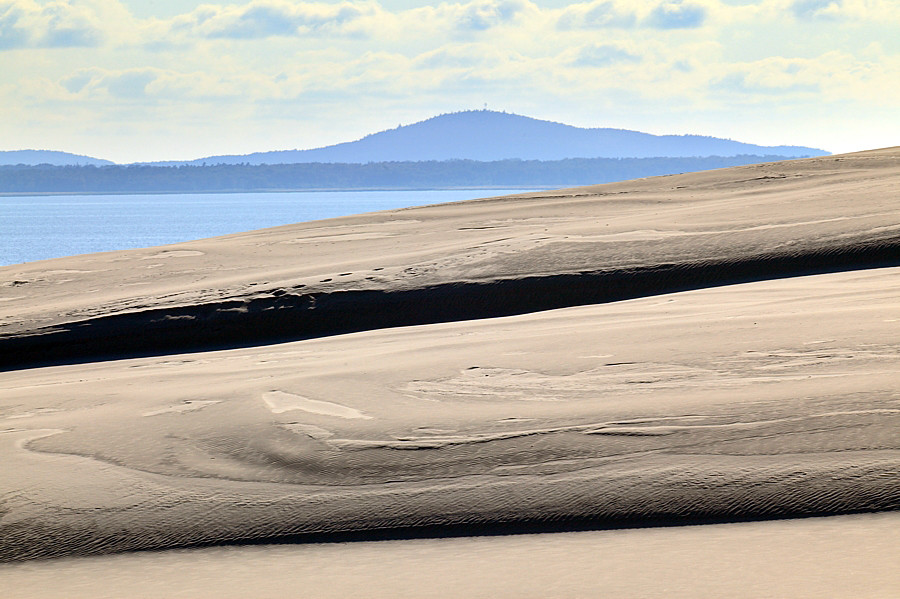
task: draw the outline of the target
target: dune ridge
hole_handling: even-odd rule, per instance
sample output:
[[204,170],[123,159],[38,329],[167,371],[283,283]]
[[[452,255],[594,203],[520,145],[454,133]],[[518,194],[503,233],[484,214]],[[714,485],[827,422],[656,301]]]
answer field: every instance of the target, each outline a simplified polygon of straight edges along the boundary
[[[898,259],[900,148],[879,151],[333,219],[160,248],[84,256],[3,268],[1,348],[8,356],[0,387],[0,544],[2,561],[239,542],[530,531],[773,518],[900,509],[899,272]],[[34,367],[49,356],[56,339],[72,344],[58,366]]]
[[318,293],[289,292],[216,302],[104,315],[0,339],[0,346],[5,352],[0,360],[0,370],[43,365],[88,362],[99,360],[250,346],[393,327],[498,317],[567,307],[610,302],[714,286],[729,285],[753,281],[900,265],[900,235],[886,239],[833,246],[821,249],[691,263],[679,263],[613,270],[499,279],[482,282],[452,282],[411,289],[389,290],[342,290]]
[[[0,325],[0,369],[20,368],[38,364],[80,362],[126,355],[148,355],[269,343],[379,328],[502,316],[764,279],[897,265],[900,261],[900,208],[887,200],[897,187],[897,149],[749,166],[613,184],[394,211],[301,224],[154,249],[16,265],[0,269],[5,280],[0,298],[9,315]],[[30,300],[35,297],[45,297],[52,310]]]

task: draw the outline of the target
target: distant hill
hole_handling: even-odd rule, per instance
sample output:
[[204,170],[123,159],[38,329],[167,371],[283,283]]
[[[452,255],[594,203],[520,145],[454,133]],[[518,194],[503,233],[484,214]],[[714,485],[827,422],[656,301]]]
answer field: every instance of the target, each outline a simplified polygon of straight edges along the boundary
[[358,140],[315,149],[262,152],[244,155],[228,155],[207,157],[188,162],[152,163],[160,165],[199,164],[227,164],[358,163],[404,161],[442,161],[458,159],[493,161],[512,159],[552,161],[573,158],[632,158],[761,155],[788,157],[800,157],[826,155],[825,151],[814,148],[794,146],[761,146],[713,137],[693,135],[655,135],[628,130],[605,128],[583,128],[496,111],[479,110],[444,114],[416,123],[372,134]]
[[114,164],[110,161],[58,151],[40,150],[19,150],[15,151],[0,151],[0,165],[34,165],[47,164],[57,166],[92,165],[97,166]]

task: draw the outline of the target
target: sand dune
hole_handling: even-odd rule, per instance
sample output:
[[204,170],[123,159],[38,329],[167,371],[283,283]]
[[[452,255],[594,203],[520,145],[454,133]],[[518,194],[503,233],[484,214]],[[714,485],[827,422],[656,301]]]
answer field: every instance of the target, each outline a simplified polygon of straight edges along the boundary
[[123,597],[280,598],[298,588],[309,597],[344,599],[348,597],[436,599],[463,597],[471,599],[573,597],[712,599],[758,599],[762,597],[892,599],[900,585],[900,572],[890,561],[900,543],[900,512],[680,527],[662,527],[501,536],[403,540],[376,542],[231,546],[25,562],[0,565],[0,587],[15,590],[16,599],[119,599]]
[[376,213],[300,224],[158,248],[81,256],[0,268],[4,319],[0,325],[0,367],[16,367],[53,360],[68,362],[108,355],[159,353],[247,345],[378,328],[509,315],[773,277],[897,264],[900,253],[900,206],[890,200],[897,195],[898,149],[742,167],[582,188]]
[[[470,532],[505,526],[520,530],[777,517],[891,510],[900,508],[900,395],[898,391],[900,312],[900,149],[895,149],[320,221],[161,248],[83,256],[3,268],[1,349],[8,370],[0,378],[0,509],[0,559],[9,560],[373,530]],[[144,352],[158,355],[103,361],[93,357]],[[47,358],[68,364],[33,368]]]

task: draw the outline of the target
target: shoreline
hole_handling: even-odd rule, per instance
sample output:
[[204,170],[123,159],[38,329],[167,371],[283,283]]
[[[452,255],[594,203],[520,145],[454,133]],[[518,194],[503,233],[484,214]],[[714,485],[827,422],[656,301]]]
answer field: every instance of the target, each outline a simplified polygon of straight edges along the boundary
[[154,195],[201,195],[224,194],[287,193],[324,193],[333,192],[337,193],[356,192],[388,192],[401,191],[405,192],[428,191],[460,191],[501,190],[551,190],[555,187],[547,185],[497,185],[495,186],[449,186],[427,187],[358,187],[336,188],[272,188],[250,189],[210,190],[160,191],[84,191],[62,192],[6,192],[0,191],[0,197],[41,197],[64,196]]

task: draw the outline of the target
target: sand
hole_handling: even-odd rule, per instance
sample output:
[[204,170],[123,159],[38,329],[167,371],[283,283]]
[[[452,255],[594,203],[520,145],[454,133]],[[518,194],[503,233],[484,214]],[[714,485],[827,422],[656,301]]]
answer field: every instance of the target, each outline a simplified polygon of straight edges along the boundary
[[0,346],[6,370],[0,377],[0,558],[6,561],[236,542],[317,539],[348,533],[399,537],[605,528],[690,523],[885,511],[900,508],[900,301],[900,148],[318,221],[160,248],[74,257],[2,268]]
[[898,149],[766,164],[582,188],[384,212],[300,224],[163,247],[50,260],[0,268],[0,347],[0,368],[26,366],[54,360],[65,362],[108,356],[177,353],[181,351],[256,344],[387,327],[509,315],[745,281],[881,265],[896,265],[900,247],[900,207],[897,203]]
[[900,501],[900,396],[897,392],[900,268],[884,268],[759,282],[502,318],[378,330],[260,347],[21,370],[5,373],[0,384],[5,420],[2,434],[6,497],[0,554],[7,558],[172,546],[319,532],[521,521],[622,520],[799,515],[894,509]]
[[70,558],[0,565],[0,588],[15,589],[17,599],[113,599],[139,597],[242,599],[246,597],[280,599],[300,593],[307,597],[344,599],[348,597],[438,599],[457,596],[471,599],[573,597],[591,597],[693,599],[757,599],[761,597],[890,599],[900,587],[900,571],[889,559],[900,545],[900,512],[746,523],[579,532],[350,543],[265,545],[129,553],[102,557]]

